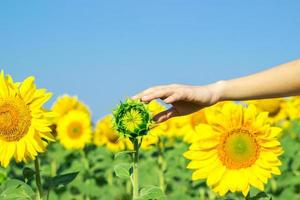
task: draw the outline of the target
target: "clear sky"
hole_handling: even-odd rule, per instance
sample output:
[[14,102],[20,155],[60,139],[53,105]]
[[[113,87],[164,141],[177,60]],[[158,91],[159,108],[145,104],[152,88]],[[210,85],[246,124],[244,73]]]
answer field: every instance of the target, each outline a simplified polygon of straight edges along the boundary
[[23,1],[9,0],[0,0],[0,67],[13,76],[15,80],[19,81],[30,75],[36,76],[38,87],[44,87],[53,92],[54,96],[48,106],[60,95],[66,93],[77,96],[91,108],[95,120],[110,112],[120,100],[150,86],[154,85],[171,83],[204,84],[216,81],[220,79],[227,79],[259,71],[287,61],[300,58],[300,1],[284,0],[253,0],[249,1],[191,0],[135,0],[106,1],[94,0],[50,0],[46,1],[30,0]]

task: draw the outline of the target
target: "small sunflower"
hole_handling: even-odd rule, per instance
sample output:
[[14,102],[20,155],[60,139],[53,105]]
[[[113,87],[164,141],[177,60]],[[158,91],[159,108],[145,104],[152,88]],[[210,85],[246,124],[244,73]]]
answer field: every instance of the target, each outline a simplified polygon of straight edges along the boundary
[[144,136],[142,140],[141,147],[141,149],[146,150],[148,150],[155,146],[158,143],[159,137],[155,136],[156,135],[151,134],[151,131],[149,134]]
[[146,135],[148,132],[152,123],[152,117],[147,105],[146,105],[138,100],[134,100],[128,99],[127,100],[119,105],[113,112],[114,122],[114,126],[119,133],[127,137],[132,138],[137,138],[135,137]]
[[272,124],[276,124],[284,121],[287,117],[287,113],[285,107],[286,109],[285,103],[286,103],[285,99],[281,98],[275,98],[273,99],[267,99],[255,100],[247,101],[246,103],[250,104],[254,104],[259,112],[268,112],[270,121]]
[[85,114],[91,115],[91,114],[87,105],[86,106],[83,102],[79,101],[77,97],[75,96],[64,95],[59,97],[58,97],[56,101],[52,106],[52,111],[56,113],[57,115],[56,121],[55,121],[57,124],[57,121],[69,112],[73,110],[77,110],[87,113]]
[[185,157],[191,160],[187,167],[194,170],[192,177],[193,180],[197,180],[206,179],[207,185],[211,187],[215,192],[222,196],[229,191],[234,192],[242,192],[245,197],[248,193],[251,185],[260,190],[264,190],[264,185],[273,174],[278,175],[281,173],[279,169],[281,163],[278,158],[283,152],[280,143],[277,138],[281,131],[280,128],[270,126],[267,112],[257,113],[256,109],[254,105],[250,105],[246,108],[233,103],[225,103],[221,109],[213,109],[206,113],[207,124],[200,124],[195,128],[199,136],[196,141],[193,142],[188,151],[184,153]]
[[34,83],[34,77],[29,77],[20,83],[15,83],[9,75],[5,76],[3,71],[1,71],[0,76],[0,156],[0,162],[3,167],[7,167],[13,156],[17,162],[34,160],[38,153],[44,152],[48,143],[47,141],[54,141],[54,138],[51,133],[51,129],[49,127],[51,124],[51,120],[55,115],[51,112],[46,111],[43,107],[44,103],[48,101],[52,95],[44,89],[37,89]]
[[112,115],[109,115],[105,117],[97,122],[93,140],[95,145],[100,146],[104,146],[108,149],[112,151],[120,151],[125,149],[126,145],[125,138],[121,138],[119,134],[114,130],[112,122]]
[[86,113],[78,110],[74,110],[67,113],[64,117],[60,119],[57,125],[57,137],[66,149],[83,149],[86,144],[90,142],[92,133],[91,120],[90,116]]
[[289,119],[294,120],[300,120],[300,96],[296,96],[292,97],[288,99],[286,105],[287,103],[287,110],[286,108],[288,115]]

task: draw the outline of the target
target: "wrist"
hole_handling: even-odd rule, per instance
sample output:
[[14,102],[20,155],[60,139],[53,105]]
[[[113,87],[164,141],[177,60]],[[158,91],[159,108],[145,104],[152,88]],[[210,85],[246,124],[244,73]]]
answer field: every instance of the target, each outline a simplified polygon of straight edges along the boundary
[[218,103],[220,101],[226,100],[225,95],[225,91],[226,81],[222,80],[218,81],[210,85],[211,91],[212,104]]

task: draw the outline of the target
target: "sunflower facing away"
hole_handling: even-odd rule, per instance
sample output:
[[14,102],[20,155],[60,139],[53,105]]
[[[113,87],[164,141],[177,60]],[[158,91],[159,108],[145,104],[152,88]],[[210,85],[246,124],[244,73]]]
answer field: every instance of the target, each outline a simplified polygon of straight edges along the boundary
[[90,142],[92,133],[91,120],[90,116],[86,113],[78,110],[74,110],[67,113],[64,117],[60,119],[57,125],[57,137],[66,149],[83,149],[86,144]]
[[12,157],[14,157],[17,162],[33,160],[40,152],[44,152],[48,143],[47,141],[54,141],[54,138],[51,133],[51,129],[49,127],[51,124],[51,120],[54,116],[52,112],[46,111],[43,107],[44,103],[49,100],[52,94],[47,92],[46,89],[37,89],[34,83],[34,77],[28,77],[21,83],[15,83],[9,75],[5,76],[3,71],[1,71],[0,76],[0,156],[0,162],[3,167],[7,167]]
[[285,99],[281,98],[275,98],[271,99],[267,99],[255,100],[247,101],[247,103],[255,105],[259,113],[260,112],[268,112],[269,114],[269,120],[270,120],[272,124],[276,124],[282,122],[287,118],[287,114],[286,103]]
[[124,150],[126,145],[125,138],[120,137],[120,135],[114,130],[112,122],[112,115],[109,115],[105,117],[97,122],[96,126],[93,140],[95,145],[100,146],[104,146],[108,149],[112,151],[119,151]]
[[188,164],[187,168],[195,170],[192,176],[192,180],[197,180],[206,179],[207,185],[211,187],[215,192],[222,196],[229,192],[242,192],[245,197],[248,193],[251,185],[260,190],[264,190],[264,185],[273,174],[278,175],[281,173],[278,167],[282,164],[278,157],[283,151],[277,137],[281,130],[280,128],[270,126],[268,123],[268,113],[265,112],[257,113],[255,106],[250,105],[246,108],[233,103],[225,103],[221,109],[213,109],[206,113],[207,124],[200,124],[196,127],[196,131],[199,135],[198,140],[193,142],[188,151],[184,153],[184,157],[192,161]]

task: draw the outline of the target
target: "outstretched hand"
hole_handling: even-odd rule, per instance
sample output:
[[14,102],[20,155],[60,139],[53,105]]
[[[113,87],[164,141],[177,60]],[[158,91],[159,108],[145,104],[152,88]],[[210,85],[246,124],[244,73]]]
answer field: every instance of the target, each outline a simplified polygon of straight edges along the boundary
[[172,117],[187,115],[197,111],[205,107],[215,104],[219,100],[218,93],[218,89],[220,84],[215,84],[204,86],[195,86],[175,84],[165,85],[160,86],[152,87],[141,92],[132,97],[134,99],[139,99],[144,102],[149,102],[155,99],[162,99],[165,103],[173,105],[172,107],[154,116],[154,120],[158,122],[162,122],[167,120]]

